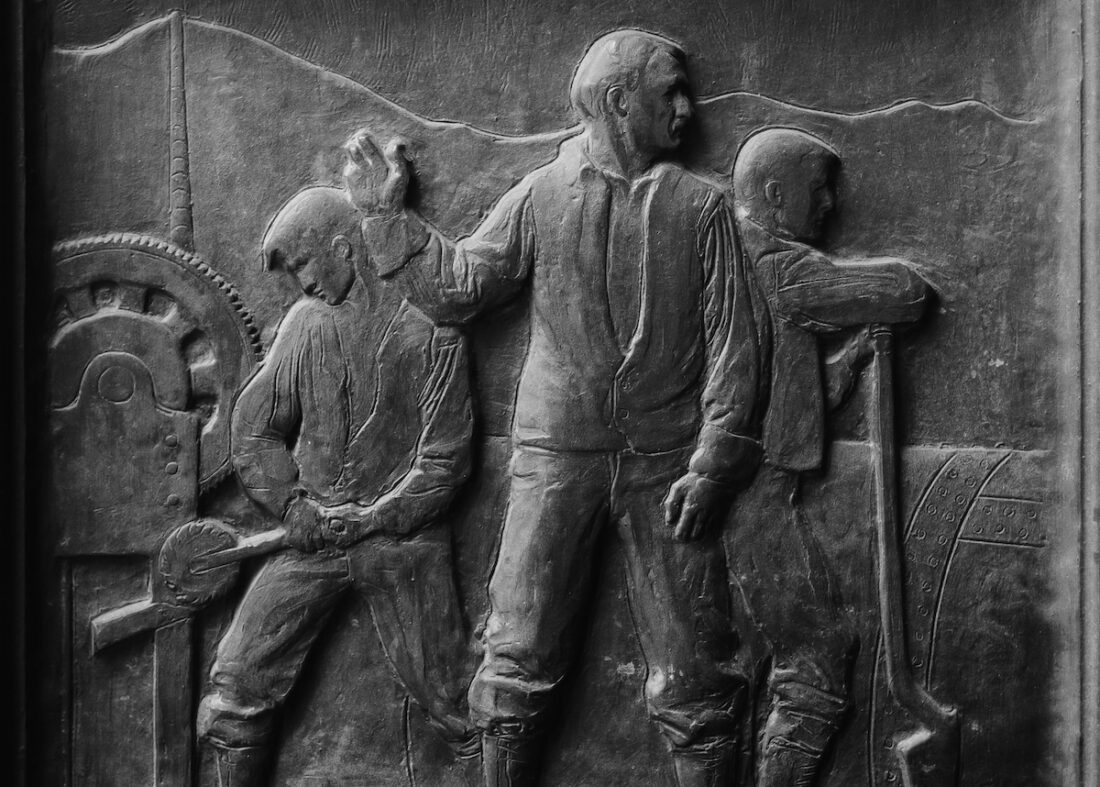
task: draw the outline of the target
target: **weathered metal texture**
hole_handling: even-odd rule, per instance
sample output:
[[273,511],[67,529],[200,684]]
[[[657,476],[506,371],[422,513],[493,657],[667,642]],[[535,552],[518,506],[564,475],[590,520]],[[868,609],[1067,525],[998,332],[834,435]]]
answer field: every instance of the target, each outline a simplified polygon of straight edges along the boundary
[[209,266],[174,245],[148,237],[120,234],[96,237],[57,247],[55,328],[50,347],[50,492],[48,519],[72,604],[73,659],[78,661],[136,632],[154,631],[150,696],[126,692],[121,703],[111,689],[104,670],[115,654],[93,665],[72,664],[69,679],[77,744],[71,771],[76,781],[112,771],[102,765],[94,733],[78,731],[100,714],[134,714],[153,738],[147,761],[153,772],[135,777],[161,785],[181,784],[191,777],[193,637],[190,615],[150,565],[148,589],[136,598],[116,597],[105,606],[87,606],[99,583],[114,585],[111,573],[99,574],[98,560],[142,555],[152,562],[169,532],[196,516],[200,489],[224,478],[229,466],[228,412],[236,387],[254,364],[257,340],[250,319],[233,290]]
[[[473,784],[526,784],[1059,784],[1072,770],[1059,741],[1068,731],[1059,654],[1076,646],[1055,574],[1077,541],[1076,525],[1059,517],[1063,484],[1060,300],[1063,210],[1072,200],[1059,173],[1062,65],[1050,41],[1065,39],[1060,6],[1039,1],[993,12],[991,2],[917,12],[882,3],[835,4],[823,49],[816,10],[763,0],[737,8],[594,9],[589,16],[515,2],[498,15],[414,3],[415,9],[336,4],[308,15],[280,3],[264,16],[227,2],[163,16],[156,3],[54,8],[55,42],[43,69],[46,219],[56,247],[50,357],[48,546],[57,571],[38,591],[59,615],[42,663],[59,670],[63,728],[43,732],[42,784],[245,784],[251,771],[273,784]],[[730,249],[705,258],[751,296],[759,385],[727,378],[716,396],[760,397],[758,420],[722,427],[762,439],[767,463],[703,541],[660,551],[635,533],[692,535],[681,508],[665,529],[661,499],[687,468],[687,457],[644,466],[663,486],[651,501],[625,450],[612,449],[606,488],[562,499],[555,510],[611,512],[645,499],[597,537],[578,529],[525,577],[515,570],[546,538],[506,522],[509,503],[542,527],[573,526],[550,509],[563,484],[595,489],[605,465],[581,466],[557,445],[513,456],[516,410],[568,383],[586,395],[579,346],[572,366],[521,389],[524,365],[544,350],[539,309],[577,297],[560,326],[602,307],[615,323],[625,287],[602,295],[540,289],[554,252],[545,224],[528,235],[529,263],[459,242],[529,173],[596,143],[567,105],[569,74],[600,32],[632,25],[666,34],[686,47],[695,118],[662,154],[708,177],[685,201],[664,206],[659,188],[638,208],[609,197],[607,237],[653,247],[705,221],[673,221],[699,193],[728,203]],[[664,670],[654,642],[676,630],[668,596],[639,594],[640,583],[671,570],[674,589],[695,581],[699,546],[711,549],[722,580],[694,585],[691,610],[708,610],[679,644],[703,651],[728,590],[739,701],[699,700],[684,734],[651,678]],[[486,647],[544,636],[561,609],[576,609],[561,641],[576,650],[545,709],[509,711],[507,689],[466,709],[462,693]],[[385,201],[372,178],[349,179],[370,260],[314,185],[343,187],[349,137],[363,127],[395,168],[387,140],[403,137],[413,170],[408,198]],[[462,265],[479,259],[535,281],[505,303],[478,303],[476,320],[445,299],[492,300]],[[861,323],[915,321],[894,335],[893,386],[862,383],[870,351]],[[814,175],[813,158],[841,203],[800,225],[788,207]],[[706,305],[705,330],[734,321],[709,291],[667,264],[659,284]],[[890,283],[832,281],[833,265],[871,254],[904,257],[876,262]],[[396,213],[432,222],[388,267],[394,233],[369,226]],[[418,502],[387,518],[347,490],[372,484]],[[566,186],[548,196],[531,186],[534,222],[570,222]],[[668,313],[652,360],[695,329],[686,306]],[[411,288],[407,273],[443,259],[453,276]],[[932,734],[936,756],[906,754],[918,721]],[[559,597],[547,576],[573,560],[579,579]],[[404,461],[439,482],[405,489]],[[613,241],[578,261],[613,268]],[[528,618],[519,627],[498,613],[520,597]],[[531,230],[520,207],[493,226]],[[534,683],[551,673],[518,669],[507,679]],[[655,277],[632,308],[653,309]],[[292,393],[296,422],[272,416]],[[754,154],[760,189],[739,178]],[[681,417],[657,408],[650,433]],[[549,646],[533,645],[532,662],[552,661]],[[537,503],[515,490],[543,482]],[[739,729],[705,726],[726,713]],[[353,477],[369,465],[389,480]],[[315,538],[331,551],[303,556]],[[288,384],[274,370],[295,367]]]

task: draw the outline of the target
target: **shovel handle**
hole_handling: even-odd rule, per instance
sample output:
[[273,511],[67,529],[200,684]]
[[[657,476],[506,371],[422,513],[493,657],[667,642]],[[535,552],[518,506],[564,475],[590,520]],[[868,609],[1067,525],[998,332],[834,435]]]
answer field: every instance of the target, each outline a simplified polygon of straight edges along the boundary
[[870,332],[873,351],[871,404],[873,415],[869,423],[874,468],[876,541],[878,565],[878,589],[880,604],[880,620],[885,648],[888,681],[895,694],[909,694],[904,687],[912,682],[908,658],[902,599],[903,585],[898,513],[894,399],[892,367],[892,333],[887,326],[871,325]]
[[895,402],[892,362],[893,349],[892,332],[888,325],[870,325],[873,353],[870,431],[874,469],[875,493],[875,509],[880,615],[888,683],[897,702],[923,722],[932,726],[952,723],[956,717],[956,709],[941,704],[931,697],[914,675],[910,663],[905,617],[903,564],[904,552],[900,530],[898,487],[897,446],[895,436]]
[[263,556],[287,547],[286,536],[286,531],[283,527],[259,533],[240,540],[235,546],[195,557],[191,562],[191,569],[195,572],[207,571],[254,557]]

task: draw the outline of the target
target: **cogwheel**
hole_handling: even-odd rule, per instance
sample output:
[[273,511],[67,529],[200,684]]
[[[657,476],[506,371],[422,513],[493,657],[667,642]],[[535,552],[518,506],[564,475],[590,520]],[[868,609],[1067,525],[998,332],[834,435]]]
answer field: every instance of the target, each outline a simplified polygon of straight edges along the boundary
[[[180,363],[189,381],[185,400],[162,402],[165,407],[197,413],[202,422],[199,469],[200,489],[207,490],[228,474],[230,409],[234,394],[263,355],[258,330],[236,289],[199,256],[161,239],[130,233],[115,233],[61,243],[54,248],[55,292],[51,349],[67,343],[91,361],[91,355],[111,351],[131,352],[139,357],[152,354],[150,347],[165,348],[177,358],[145,357],[149,365]],[[65,406],[75,397],[82,369],[55,368],[51,382],[53,406]]]
[[162,546],[157,562],[157,569],[164,586],[177,604],[198,608],[217,598],[225,595],[231,590],[237,579],[238,565],[232,564],[200,572],[192,569],[191,563],[197,557],[231,548],[237,543],[236,534],[221,520],[207,518],[190,522],[172,531]]

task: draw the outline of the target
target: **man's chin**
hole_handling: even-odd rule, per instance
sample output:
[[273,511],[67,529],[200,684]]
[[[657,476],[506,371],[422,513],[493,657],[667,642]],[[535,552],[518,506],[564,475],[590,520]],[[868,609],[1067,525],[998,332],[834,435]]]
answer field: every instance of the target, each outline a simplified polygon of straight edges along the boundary
[[825,235],[823,227],[813,227],[801,237],[797,239],[801,242],[813,246],[820,244],[823,240]]
[[661,146],[661,153],[671,153],[677,151],[681,145],[682,139],[683,138],[674,136],[669,136]]

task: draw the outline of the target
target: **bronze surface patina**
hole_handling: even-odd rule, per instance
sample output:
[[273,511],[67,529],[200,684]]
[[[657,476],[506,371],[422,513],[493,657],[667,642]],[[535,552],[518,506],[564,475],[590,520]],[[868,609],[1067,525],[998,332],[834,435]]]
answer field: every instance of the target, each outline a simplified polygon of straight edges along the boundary
[[1088,658],[1079,549],[1088,532],[1080,446],[1088,423],[1073,352],[1084,349],[1072,213],[1084,203],[1070,162],[1074,63],[1057,45],[1073,38],[1069,3],[935,5],[923,13],[902,3],[746,3],[535,5],[328,2],[308,11],[282,0],[263,11],[213,0],[176,10],[149,3],[48,4],[34,101],[35,220],[42,241],[43,391],[37,417],[42,520],[31,539],[30,695],[33,783],[67,785],[393,785],[958,786],[1086,783],[1090,686],[1075,658]]

